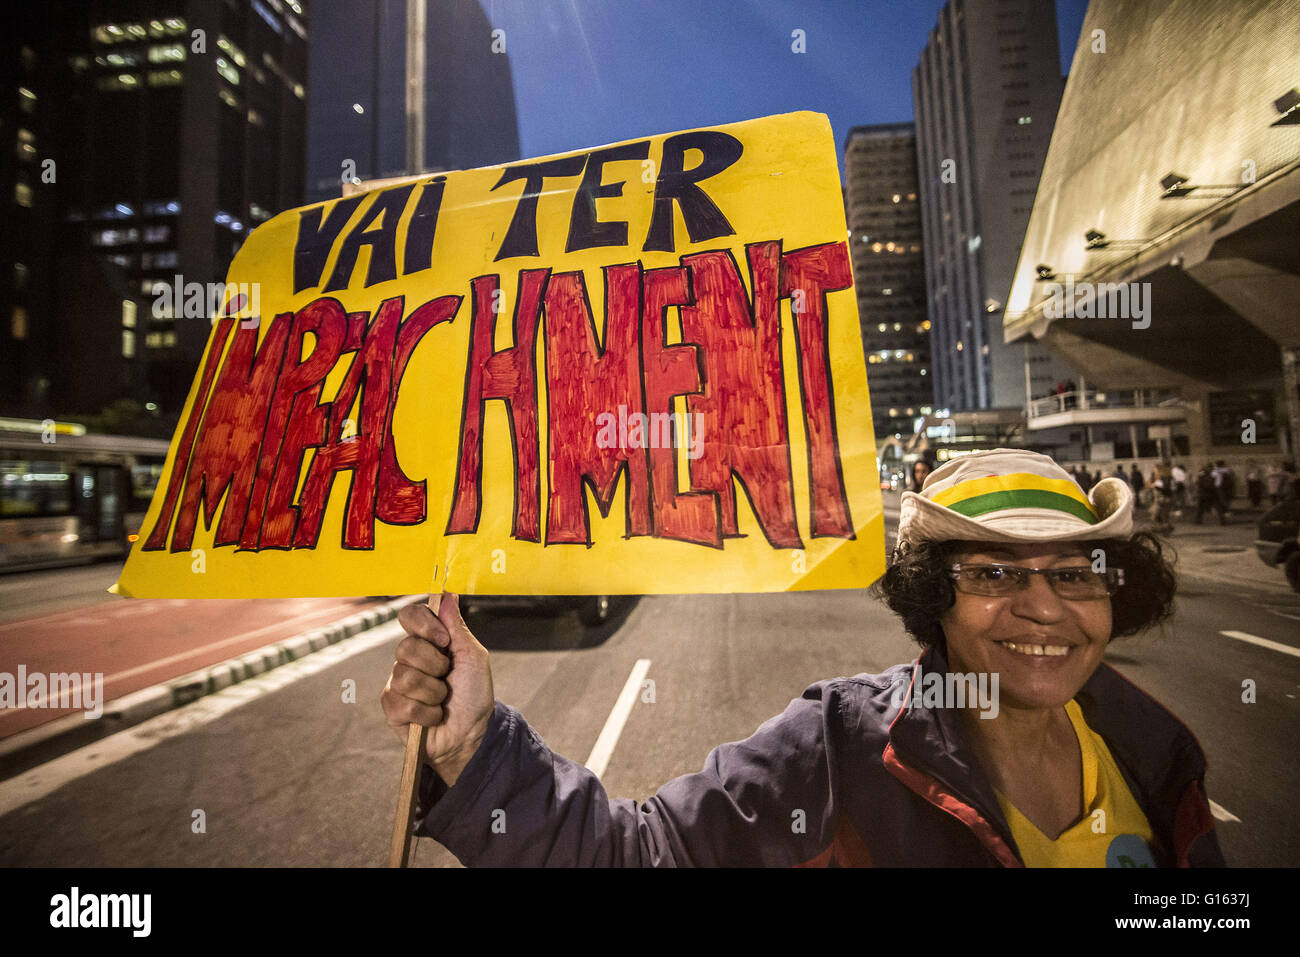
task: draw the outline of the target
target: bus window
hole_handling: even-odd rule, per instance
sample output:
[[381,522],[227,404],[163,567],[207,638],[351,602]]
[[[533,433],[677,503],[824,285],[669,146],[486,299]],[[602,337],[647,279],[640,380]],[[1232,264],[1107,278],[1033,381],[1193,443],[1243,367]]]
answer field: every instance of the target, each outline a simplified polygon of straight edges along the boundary
[[71,477],[62,462],[49,460],[2,460],[0,464],[0,517],[36,517],[65,515],[70,512]]
[[135,510],[146,510],[152,500],[163,470],[163,460],[156,461],[141,461],[131,466],[131,495],[132,505]]

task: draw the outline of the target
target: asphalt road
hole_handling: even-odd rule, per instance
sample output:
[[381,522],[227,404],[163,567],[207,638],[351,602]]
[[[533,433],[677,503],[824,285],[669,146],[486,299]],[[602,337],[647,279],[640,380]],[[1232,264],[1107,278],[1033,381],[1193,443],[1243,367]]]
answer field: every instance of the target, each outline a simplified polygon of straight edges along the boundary
[[[317,662],[314,672],[296,680],[273,672],[239,686],[239,706],[201,722],[204,700],[138,729],[147,748],[112,761],[113,738],[99,744],[102,765],[21,806],[21,778],[0,784],[0,839],[0,865],[379,866],[386,855],[402,746],[385,724],[377,700],[389,671],[395,632],[379,644],[346,658]],[[493,653],[496,696],[519,709],[554,750],[580,761],[586,759],[637,660],[649,659],[655,702],[636,701],[603,778],[611,795],[646,797],[671,777],[698,770],[714,744],[745,737],[817,679],[880,670],[915,654],[893,616],[863,591],[749,596],[665,596],[637,600],[599,631],[585,631],[572,613],[553,619],[481,617],[470,624]],[[1230,630],[1300,647],[1300,599],[1185,581],[1176,619],[1164,632],[1115,642],[1108,659],[1191,726],[1209,755],[1208,796],[1236,819],[1217,822],[1230,865],[1300,865],[1300,837],[1290,799],[1300,782],[1293,744],[1300,739],[1300,657],[1219,634]],[[416,866],[455,864],[448,853],[429,840],[418,842]],[[1256,703],[1241,702],[1244,679],[1256,681]],[[345,702],[347,681],[355,681],[356,703]]]

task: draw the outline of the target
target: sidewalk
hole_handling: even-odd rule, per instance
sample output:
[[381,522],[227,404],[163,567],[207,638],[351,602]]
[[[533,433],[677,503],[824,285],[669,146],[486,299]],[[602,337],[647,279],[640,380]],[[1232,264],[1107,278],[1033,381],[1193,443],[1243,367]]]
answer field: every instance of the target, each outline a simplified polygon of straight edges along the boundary
[[[1167,539],[1177,552],[1178,559],[1176,567],[1179,575],[1273,594],[1294,595],[1281,568],[1268,566],[1259,557],[1255,550],[1258,522],[1264,511],[1247,509],[1232,513],[1227,524],[1220,526],[1212,516],[1207,516],[1205,524],[1197,525],[1191,519],[1195,509],[1188,509],[1183,511],[1183,518],[1175,523],[1175,531]],[[1135,527],[1140,530],[1149,528],[1144,515],[1138,514],[1135,518]]]

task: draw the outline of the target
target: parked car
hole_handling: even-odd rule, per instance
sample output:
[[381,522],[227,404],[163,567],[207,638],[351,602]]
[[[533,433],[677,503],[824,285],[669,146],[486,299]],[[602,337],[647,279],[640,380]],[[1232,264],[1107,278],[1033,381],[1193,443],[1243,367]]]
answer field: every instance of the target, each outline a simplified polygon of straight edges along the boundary
[[579,620],[586,626],[596,627],[606,622],[612,614],[619,596],[601,595],[557,596],[495,596],[462,596],[462,608],[467,616],[479,611],[530,612],[551,615],[557,615],[577,608]]
[[1255,545],[1259,557],[1269,566],[1282,566],[1293,590],[1300,591],[1300,499],[1292,495],[1265,513],[1259,521]]

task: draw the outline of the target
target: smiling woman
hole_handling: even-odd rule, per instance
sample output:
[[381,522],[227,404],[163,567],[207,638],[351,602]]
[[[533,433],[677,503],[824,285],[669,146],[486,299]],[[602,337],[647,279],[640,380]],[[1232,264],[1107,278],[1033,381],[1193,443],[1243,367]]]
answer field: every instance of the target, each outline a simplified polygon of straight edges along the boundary
[[[1176,580],[1160,539],[1145,533],[1131,534],[1132,493],[1120,479],[1104,479],[1089,500],[1051,459],[1031,453],[996,450],[955,460],[937,471],[902,507],[896,557],[881,583],[880,594],[926,651],[918,661],[932,671],[942,659],[951,672],[999,676],[1000,706],[992,716],[959,710],[960,746],[974,759],[976,784],[990,787],[1020,859],[1031,866],[1154,866],[1157,862],[1182,863],[1209,815],[1199,785],[1205,762],[1189,731],[1130,685],[1131,707],[1157,715],[1159,733],[1179,742],[1181,791],[1156,802],[1150,783],[1171,770],[1167,751],[1152,747],[1157,731],[1133,736],[1134,718],[1119,697],[1105,703],[1119,676],[1108,668],[1098,673],[1110,639],[1143,631],[1171,615]],[[1169,826],[1193,811],[1198,819],[1197,834]],[[1100,727],[1125,729],[1109,743]]]
[[516,710],[494,699],[488,655],[461,620],[454,595],[434,612],[415,604],[403,610],[404,638],[381,702],[393,731],[404,739],[410,722],[430,727],[415,832],[434,837],[468,865],[563,866],[1223,866],[1203,785],[1206,763],[1196,739],[1174,716],[1101,660],[1111,638],[1145,630],[1171,613],[1175,578],[1158,539],[1132,532],[1133,493],[1121,479],[1103,479],[1088,497],[1051,458],[1028,452],[995,449],[954,459],[927,476],[920,491],[903,494],[895,560],[882,582],[882,595],[925,650],[915,661],[885,671],[817,682],[746,740],[715,747],[699,772],[671,780],[644,802],[608,797],[595,773],[551,751]]

